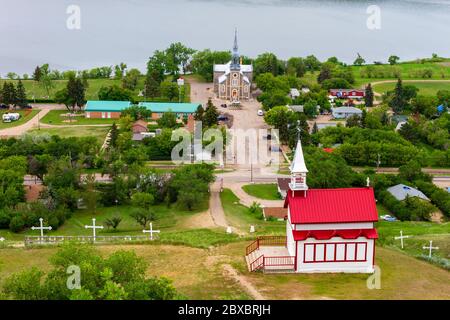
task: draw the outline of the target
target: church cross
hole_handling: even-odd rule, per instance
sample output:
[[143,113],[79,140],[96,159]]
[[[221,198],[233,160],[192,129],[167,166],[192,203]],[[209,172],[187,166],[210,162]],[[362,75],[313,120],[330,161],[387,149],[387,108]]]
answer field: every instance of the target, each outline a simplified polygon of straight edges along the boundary
[[102,229],[105,227],[101,226],[96,226],[96,219],[94,218],[92,219],[93,225],[89,226],[90,225],[85,225],[85,228],[88,229],[92,229],[93,231],[93,240],[95,243],[96,237],[96,229]]
[[47,227],[44,227],[43,224],[43,218],[41,218],[39,219],[40,225],[39,227],[31,227],[32,230],[40,230],[41,236],[42,238],[44,235],[44,230],[52,230],[52,227],[51,226]]
[[400,236],[398,237],[394,237],[395,240],[400,240],[401,242],[401,249],[405,248],[404,247],[404,243],[403,239],[409,238],[412,236],[403,236],[403,233],[401,229],[400,234]]
[[429,250],[429,255],[428,255],[430,259],[432,256],[432,250],[437,250],[440,248],[438,247],[433,247],[432,245],[433,241],[431,240],[430,239],[430,243],[429,247],[425,246],[422,248],[425,250]]
[[149,226],[150,226],[149,230],[145,230],[144,228],[143,233],[150,233],[150,239],[153,240],[153,233],[160,233],[160,230],[153,230],[152,222],[150,222]]

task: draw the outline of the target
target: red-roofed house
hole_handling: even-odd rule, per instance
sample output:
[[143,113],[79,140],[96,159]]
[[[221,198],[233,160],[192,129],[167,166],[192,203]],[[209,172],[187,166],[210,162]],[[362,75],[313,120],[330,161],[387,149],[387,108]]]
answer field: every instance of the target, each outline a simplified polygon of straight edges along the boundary
[[330,189],[309,189],[306,182],[308,171],[305,164],[301,144],[299,140],[295,153],[294,160],[291,166],[291,180],[285,201],[284,207],[288,210],[285,237],[260,237],[247,248],[246,257],[250,271],[262,270],[266,272],[288,272],[309,273],[332,272],[363,273],[370,273],[374,272],[375,254],[375,241],[378,237],[374,224],[378,220],[378,216],[373,188],[369,187]]

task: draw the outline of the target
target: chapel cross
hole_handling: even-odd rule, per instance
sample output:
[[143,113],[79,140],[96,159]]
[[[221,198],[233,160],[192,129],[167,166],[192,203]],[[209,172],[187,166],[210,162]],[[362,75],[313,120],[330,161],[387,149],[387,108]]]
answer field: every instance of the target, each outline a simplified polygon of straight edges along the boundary
[[44,235],[44,230],[52,230],[52,227],[51,226],[47,227],[44,227],[43,224],[43,218],[41,218],[39,219],[40,225],[39,227],[31,227],[32,230],[40,230],[41,236],[42,238]]
[[96,237],[96,229],[102,229],[105,227],[101,226],[96,226],[95,221],[96,223],[96,219],[94,218],[92,219],[93,225],[90,226],[86,225],[85,226],[86,229],[93,229],[93,240],[95,243]]
[[153,230],[152,222],[150,222],[150,228],[149,230],[145,230],[144,228],[143,233],[150,233],[150,240],[153,240],[153,233],[160,233],[160,230]]
[[432,250],[437,250],[440,248],[438,247],[434,247],[433,248],[432,243],[434,241],[430,240],[430,244],[429,247],[424,246],[423,248],[424,250],[427,249],[429,250],[429,258],[433,257],[432,256]]
[[403,250],[404,246],[404,242],[403,239],[409,238],[412,236],[403,236],[403,233],[401,229],[400,234],[400,236],[398,237],[394,237],[395,240],[399,240],[400,239],[401,243],[401,247]]

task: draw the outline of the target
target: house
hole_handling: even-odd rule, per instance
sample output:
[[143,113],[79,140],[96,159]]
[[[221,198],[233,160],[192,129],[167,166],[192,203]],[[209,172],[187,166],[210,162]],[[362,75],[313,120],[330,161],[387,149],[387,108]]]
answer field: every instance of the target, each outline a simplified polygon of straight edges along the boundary
[[336,127],[338,123],[336,122],[316,122],[318,130],[320,131],[321,130],[328,127]]
[[183,118],[195,113],[197,109],[202,104],[198,103],[166,103],[144,102],[140,102],[138,105],[146,108],[152,112],[152,119],[155,120],[159,119],[164,113],[170,112],[175,113],[178,119],[183,119]]
[[279,221],[285,221],[287,218],[287,210],[286,208],[274,207],[265,207],[264,206],[263,211],[264,220],[267,220],[269,218],[273,218]]
[[363,111],[360,109],[353,107],[339,107],[337,108],[332,108],[332,114],[335,119],[345,119],[351,116],[355,115],[362,116]]
[[330,88],[329,93],[330,98],[336,99],[355,99],[360,100],[364,98],[365,96],[365,90],[351,89],[331,89]]
[[398,200],[401,201],[405,200],[408,197],[417,197],[421,199],[426,201],[430,201],[430,199],[424,194],[419,190],[409,186],[407,186],[403,184],[398,184],[387,189],[388,192]]
[[121,112],[131,106],[131,101],[88,101],[85,108],[85,117],[88,118],[116,119],[120,118]]
[[287,105],[288,109],[294,112],[296,112],[303,113],[304,111],[304,106],[302,105]]
[[139,120],[135,122],[132,127],[132,132],[135,134],[139,134],[143,132],[147,132],[148,130],[148,124],[146,121],[142,120]]
[[284,199],[286,197],[289,186],[290,178],[277,178],[277,184],[278,192],[282,197]]
[[249,100],[251,97],[251,93],[253,74],[253,65],[244,65],[238,51],[237,30],[235,34],[234,44],[232,54],[232,60],[226,64],[215,64],[213,68],[214,86],[214,92],[219,99],[229,100],[231,103],[236,104],[240,102],[240,100]]
[[300,97],[300,91],[296,88],[291,88],[290,91],[289,96],[291,99],[295,99],[299,97]]
[[284,206],[288,210],[286,225],[286,236],[276,237],[259,237],[246,248],[246,259],[249,270],[253,271],[299,273],[373,273],[375,262],[375,240],[379,237],[373,223],[378,222],[378,216],[373,188],[369,187],[328,189],[310,189],[307,184],[307,178],[308,170],[305,163],[300,140],[298,141],[293,162],[291,166],[291,179]]

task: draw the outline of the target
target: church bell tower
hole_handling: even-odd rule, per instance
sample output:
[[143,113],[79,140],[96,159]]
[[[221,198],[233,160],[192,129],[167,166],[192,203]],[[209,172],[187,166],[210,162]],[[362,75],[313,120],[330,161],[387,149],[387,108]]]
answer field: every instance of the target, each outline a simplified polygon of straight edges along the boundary
[[301,195],[305,197],[307,192],[308,188],[306,181],[308,170],[305,163],[304,158],[302,147],[300,138],[298,140],[294,157],[290,170],[291,172],[291,182],[289,183],[289,187],[292,191],[294,196],[297,195]]
[[233,50],[231,65],[231,70],[240,70],[241,67],[239,66],[241,65],[239,52],[238,51],[237,28],[236,30],[235,28],[235,34]]

